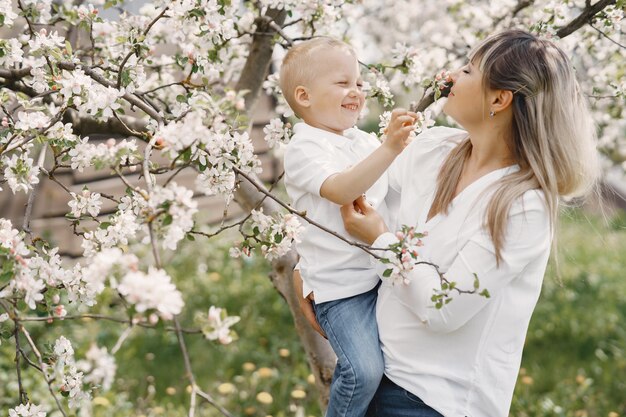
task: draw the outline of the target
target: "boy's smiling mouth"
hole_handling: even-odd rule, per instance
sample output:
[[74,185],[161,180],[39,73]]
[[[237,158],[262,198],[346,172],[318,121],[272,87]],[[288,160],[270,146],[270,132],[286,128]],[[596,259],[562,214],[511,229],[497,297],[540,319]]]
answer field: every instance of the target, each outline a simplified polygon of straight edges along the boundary
[[343,104],[342,107],[346,108],[346,109],[355,111],[358,110],[359,106],[358,104]]

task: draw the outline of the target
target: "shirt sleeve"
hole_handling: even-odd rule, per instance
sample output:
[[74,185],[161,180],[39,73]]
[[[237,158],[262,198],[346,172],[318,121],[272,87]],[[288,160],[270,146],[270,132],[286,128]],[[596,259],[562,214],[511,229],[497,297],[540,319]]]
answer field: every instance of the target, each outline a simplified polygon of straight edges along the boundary
[[319,139],[314,140],[304,139],[300,139],[289,144],[284,157],[285,171],[286,178],[292,186],[303,190],[316,196],[320,196],[320,190],[323,183],[330,176],[344,170],[346,168],[334,157],[335,151],[334,147],[323,140]]
[[[388,169],[389,187],[398,192],[402,191],[403,183],[407,181],[411,181],[417,168],[424,168],[420,165],[431,166],[433,170],[425,169],[429,175],[437,176],[442,152],[444,156],[459,142],[459,139],[465,135],[464,131],[457,129],[445,127],[433,127],[418,135],[403,151],[396,159]],[[452,138],[456,139],[451,142],[447,141]]]
[[[549,253],[552,235],[548,213],[543,205],[543,201],[537,201],[524,207],[521,205],[515,213],[509,216],[504,246],[501,251],[502,260],[497,266],[494,246],[489,235],[486,231],[470,239],[460,251],[444,275],[450,281],[456,282],[459,289],[474,289],[475,273],[479,280],[481,290],[486,288],[492,297],[488,298],[475,294],[460,294],[452,292],[452,301],[437,310],[431,300],[434,290],[442,288],[439,274],[432,266],[423,264],[416,265],[409,275],[410,284],[395,284],[393,290],[397,298],[423,322],[434,331],[443,332],[451,332],[463,326],[516,278],[534,260]],[[397,241],[393,234],[387,233],[381,236],[374,242],[373,247],[385,247]],[[382,279],[382,273],[387,267],[378,261],[376,269]]]

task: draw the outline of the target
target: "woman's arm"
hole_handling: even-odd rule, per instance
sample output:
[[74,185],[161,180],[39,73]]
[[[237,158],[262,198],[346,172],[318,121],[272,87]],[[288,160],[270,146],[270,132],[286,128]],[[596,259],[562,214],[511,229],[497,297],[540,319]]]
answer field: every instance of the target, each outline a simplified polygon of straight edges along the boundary
[[[467,322],[503,290],[534,260],[550,252],[551,234],[548,214],[541,201],[531,201],[519,206],[524,208],[510,215],[500,265],[496,263],[495,250],[488,234],[484,232],[470,239],[458,254],[444,275],[450,281],[454,281],[460,289],[474,289],[475,274],[479,277],[480,287],[488,290],[491,295],[490,299],[474,294],[458,294],[453,296],[453,301],[439,309],[435,309],[431,299],[434,290],[440,289],[441,281],[438,273],[431,265],[417,264],[409,274],[410,284],[395,284],[393,290],[396,297],[422,321],[434,331],[445,332],[454,331]],[[392,233],[385,233],[379,224],[375,210],[360,213],[342,208],[346,230],[375,247],[387,247],[398,240]],[[376,268],[381,278],[388,265],[377,262]],[[375,241],[370,241],[373,235],[377,235]]]
[[388,229],[381,215],[367,202],[363,196],[359,196],[353,203],[342,206],[340,210],[346,231],[351,235],[365,243],[370,245],[381,235],[388,231]]

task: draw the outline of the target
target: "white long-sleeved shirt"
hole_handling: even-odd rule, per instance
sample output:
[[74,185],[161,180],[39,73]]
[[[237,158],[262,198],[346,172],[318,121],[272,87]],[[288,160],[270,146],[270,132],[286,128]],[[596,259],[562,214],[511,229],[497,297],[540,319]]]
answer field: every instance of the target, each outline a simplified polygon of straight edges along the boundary
[[[431,298],[434,289],[440,289],[440,278],[432,266],[418,265],[410,274],[410,284],[393,284],[386,278],[378,292],[377,317],[387,376],[398,385],[418,396],[427,404],[447,417],[507,417],[519,368],[525,336],[531,315],[538,299],[549,254],[552,236],[547,209],[541,191],[529,191],[514,203],[509,213],[501,264],[496,266],[495,249],[487,230],[482,226],[493,183],[507,174],[520,169],[517,165],[493,171],[480,178],[466,188],[454,199],[447,215],[439,214],[426,221],[434,196],[439,168],[447,155],[466,135],[463,131],[447,128],[433,128],[413,141],[389,169],[389,186],[401,193],[398,224],[415,225],[417,231],[427,231],[428,235],[419,253],[422,259],[437,264],[446,277],[462,289],[473,289],[474,273],[479,277],[481,289],[486,288],[492,294],[489,300],[479,295],[452,294],[454,300],[439,310],[434,307]],[[398,241],[393,233],[384,233],[371,246],[381,248]],[[380,277],[389,266],[375,261]]]
[[[307,217],[350,240],[354,240],[345,230],[340,212],[340,206],[322,197],[320,191],[323,182],[332,175],[341,172],[363,160],[381,144],[374,136],[355,128],[347,129],[342,136],[302,123],[294,125],[294,134],[286,149],[284,158],[286,190],[297,210],[306,212]],[[358,247],[352,246],[311,224],[307,224],[296,247],[301,258],[298,265],[303,279],[303,297],[313,291],[317,303],[339,299],[363,293],[375,287],[380,280],[369,260],[369,255]],[[388,220],[388,211],[386,198],[388,190],[386,171],[366,193],[367,200]]]

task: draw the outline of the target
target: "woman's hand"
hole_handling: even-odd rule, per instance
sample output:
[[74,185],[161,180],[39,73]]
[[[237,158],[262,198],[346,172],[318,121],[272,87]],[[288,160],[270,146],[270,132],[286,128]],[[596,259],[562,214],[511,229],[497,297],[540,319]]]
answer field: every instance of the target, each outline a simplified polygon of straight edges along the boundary
[[293,280],[294,290],[298,298],[301,310],[306,319],[316,332],[318,332],[323,338],[328,338],[317,322],[316,317],[311,304],[311,300],[302,296],[303,292],[303,284],[301,276],[298,270],[294,270],[293,275]]
[[345,228],[348,233],[358,239],[370,245],[382,234],[389,231],[383,219],[377,211],[361,196],[351,204],[345,205],[341,207],[341,213]]

